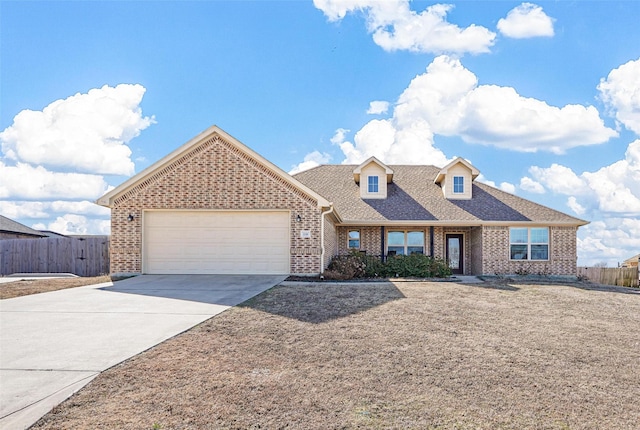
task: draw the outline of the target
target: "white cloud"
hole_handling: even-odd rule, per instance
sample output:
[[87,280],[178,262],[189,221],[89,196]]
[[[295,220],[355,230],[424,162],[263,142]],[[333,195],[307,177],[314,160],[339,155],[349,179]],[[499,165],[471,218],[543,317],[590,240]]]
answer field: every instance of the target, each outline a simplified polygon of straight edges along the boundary
[[629,144],[625,154],[625,158],[594,172],[584,172],[578,175],[574,171],[567,167],[555,164],[548,168],[531,167],[530,172],[534,178],[555,193],[574,197],[570,206],[583,208],[585,213],[589,208],[597,210],[605,214],[613,214],[633,216],[640,216],[640,163],[640,139]]
[[81,215],[71,214],[65,214],[65,215],[57,217],[54,221],[47,224],[43,223],[38,223],[32,226],[38,230],[47,230],[66,235],[71,234],[97,234],[106,235],[110,234],[110,221],[101,219],[92,219]]
[[336,145],[340,145],[346,138],[346,134],[350,132],[350,130],[342,128],[338,128],[335,132],[334,135],[330,140],[332,144]]
[[561,108],[551,106],[540,100],[522,97],[512,88],[493,85],[479,85],[476,76],[462,65],[460,60],[440,55],[427,68],[426,73],[416,76],[399,98],[394,114],[398,123],[411,122],[421,119],[428,123],[433,133],[448,136],[459,136],[468,143],[477,143],[526,152],[547,151],[560,154],[573,147],[603,143],[617,135],[616,131],[606,127],[594,106],[568,105]]
[[58,199],[96,199],[107,191],[109,187],[102,176],[77,173],[61,173],[48,171],[42,166],[35,167],[24,163],[19,163],[14,166],[7,166],[0,160],[0,199],[7,199],[43,200]]
[[394,118],[385,120],[372,120],[356,133],[353,143],[346,140],[344,135],[342,141],[336,142],[346,157],[342,164],[358,164],[370,157],[374,156],[384,162],[391,164],[428,164],[438,166],[444,166],[449,161],[442,151],[433,146],[433,135],[427,123],[418,119],[413,122],[401,124]]
[[553,192],[568,195],[580,195],[589,193],[590,191],[585,180],[574,173],[570,168],[554,163],[548,168],[541,168],[537,166],[530,167],[529,171],[537,181]]
[[481,173],[476,179],[476,181],[481,182],[490,186],[515,195],[516,189],[516,185],[506,182],[502,182],[498,185],[493,181],[489,180]]
[[51,211],[58,213],[70,213],[97,216],[104,216],[108,217],[111,213],[110,209],[96,204],[93,202],[84,200],[82,201],[54,201],[47,204]]
[[37,165],[60,171],[74,171],[103,174],[130,175],[134,172],[134,163],[130,160],[131,152],[127,143],[154,122],[153,118],[143,116],[139,105],[146,89],[140,85],[121,84],[114,88],[106,85],[99,89],[92,89],[86,94],[79,93],[64,100],[58,100],[50,104],[41,111],[23,110],[15,116],[13,124],[0,134],[0,140],[6,160]]
[[304,161],[292,167],[292,170],[288,173],[292,175],[312,168],[324,164],[329,163],[331,159],[330,155],[326,153],[321,153],[318,151],[314,151],[304,156]]
[[25,218],[46,218],[50,216],[51,212],[64,214],[70,212],[87,215],[108,217],[110,214],[110,209],[98,205],[92,202],[86,200],[80,201],[51,201],[53,202],[42,201],[38,202],[34,201],[6,201],[0,200],[0,213],[12,219]]
[[[501,148],[525,152],[546,151],[559,154],[573,147],[603,143],[617,134],[615,130],[606,128],[596,109],[592,106],[568,105],[562,108],[550,106],[541,101],[521,96],[512,88],[489,85],[478,85],[478,79],[456,59],[446,56],[439,56],[427,67],[426,72],[414,78],[398,99],[391,118],[371,120],[355,134],[353,143],[346,139],[347,130],[339,129],[331,142],[338,145],[346,157],[343,163],[358,164],[373,155],[387,163],[446,165],[448,161],[444,153],[434,146],[434,134],[449,136],[460,136],[465,142],[491,145]],[[541,193],[545,190],[525,181],[525,185]]]
[[445,4],[435,4],[418,13],[410,9],[408,0],[314,0],[314,5],[324,13],[330,21],[338,21],[342,19],[349,13],[361,12],[366,16],[368,32],[372,33],[374,42],[387,51],[402,50],[430,53],[455,53],[459,54],[470,53],[475,54],[489,52],[491,47],[494,43],[496,35],[485,27],[474,25],[464,28],[459,27],[446,21],[447,14],[454,6]]
[[387,113],[389,106],[389,102],[385,101],[371,101],[370,104],[368,111],[367,109],[367,114],[382,114]]
[[525,191],[538,194],[543,194],[546,192],[543,186],[539,183],[528,177],[521,178],[519,186]]
[[579,216],[584,215],[586,212],[586,208],[577,202],[577,200],[574,196],[570,196],[567,201],[567,206],[575,213]]
[[598,89],[601,93],[600,97],[617,120],[621,123],[628,129],[640,135],[640,57],[639,59],[630,61],[611,71],[606,79],[601,79]]
[[554,34],[553,24],[554,20],[547,15],[540,6],[530,3],[525,2],[508,12],[507,17],[499,20],[497,26],[498,30],[505,36],[518,39],[536,37],[552,37]]
[[593,222],[586,226],[580,228],[578,234],[578,253],[580,264],[584,266],[590,266],[602,262],[607,262],[610,267],[614,267],[619,263],[632,256],[638,253],[638,237],[640,237],[640,219],[615,217]]
[[4,201],[0,200],[0,214],[12,219],[25,218],[44,218],[48,217],[48,212],[46,212],[46,204],[43,202],[20,202]]

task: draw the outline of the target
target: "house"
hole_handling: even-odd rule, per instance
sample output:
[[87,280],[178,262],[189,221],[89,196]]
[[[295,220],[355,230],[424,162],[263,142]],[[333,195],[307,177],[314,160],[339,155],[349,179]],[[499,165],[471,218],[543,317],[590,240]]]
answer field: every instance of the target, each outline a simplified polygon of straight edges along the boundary
[[630,268],[637,267],[639,266],[640,258],[640,254],[638,254],[622,262],[621,267],[626,268]]
[[40,232],[8,218],[0,215],[0,240],[5,239],[30,239],[46,237],[46,235]]
[[358,165],[324,165],[291,176],[219,128],[213,126],[100,198],[96,203],[111,208],[111,272],[115,274],[203,274],[207,273],[318,274],[324,270],[333,256],[354,249],[381,257],[418,252],[447,260],[454,273],[470,274],[525,273],[576,275],[576,230],[587,222],[478,182],[479,170],[460,157],[443,168],[429,166],[387,165],[373,157]]

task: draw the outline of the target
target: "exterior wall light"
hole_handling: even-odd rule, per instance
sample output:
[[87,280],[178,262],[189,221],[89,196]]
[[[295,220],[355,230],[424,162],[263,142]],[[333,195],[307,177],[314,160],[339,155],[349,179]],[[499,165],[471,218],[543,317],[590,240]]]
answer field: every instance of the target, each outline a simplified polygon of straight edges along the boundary
[[299,222],[303,221],[302,220],[301,216],[300,215],[299,213],[296,217],[296,221]]
[[135,217],[134,216],[133,214],[129,214],[127,218],[129,222],[133,221]]

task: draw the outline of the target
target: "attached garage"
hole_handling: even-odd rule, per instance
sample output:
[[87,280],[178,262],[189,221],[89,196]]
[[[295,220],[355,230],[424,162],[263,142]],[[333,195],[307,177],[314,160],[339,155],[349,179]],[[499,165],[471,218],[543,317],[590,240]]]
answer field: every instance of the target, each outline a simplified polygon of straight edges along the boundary
[[333,204],[216,126],[213,126],[98,199],[97,203],[111,209],[110,269],[113,276],[127,276],[141,274],[315,274],[321,273],[335,247],[332,237],[337,216],[329,210]]
[[143,273],[152,274],[288,274],[290,270],[290,211],[263,211],[259,210],[239,211],[215,210],[148,210],[143,212]]

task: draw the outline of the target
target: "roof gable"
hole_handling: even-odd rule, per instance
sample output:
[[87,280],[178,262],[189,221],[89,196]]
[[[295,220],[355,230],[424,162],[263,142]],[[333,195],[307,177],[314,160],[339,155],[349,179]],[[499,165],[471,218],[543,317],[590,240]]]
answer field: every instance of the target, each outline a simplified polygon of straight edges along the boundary
[[434,181],[436,184],[440,184],[445,178],[449,170],[454,167],[459,165],[463,166],[470,171],[471,176],[473,181],[480,174],[479,170],[466,160],[460,157],[458,157],[448,164],[439,171]]
[[244,154],[263,166],[275,175],[301,192],[317,201],[318,207],[328,207],[332,204],[315,191],[306,186],[278,167],[218,127],[214,125],[190,140],[169,154],[139,173],[133,176],[98,199],[96,203],[103,206],[112,207],[115,200],[147,182],[153,180],[162,175],[163,171],[190,154],[197,156],[199,148],[212,139],[218,137]]
[[386,182],[391,183],[393,179],[393,170],[379,160],[374,156],[372,156],[356,167],[353,171],[353,176],[356,183],[359,184],[360,182],[360,176],[363,169],[373,163],[380,167],[385,172],[386,176]]

